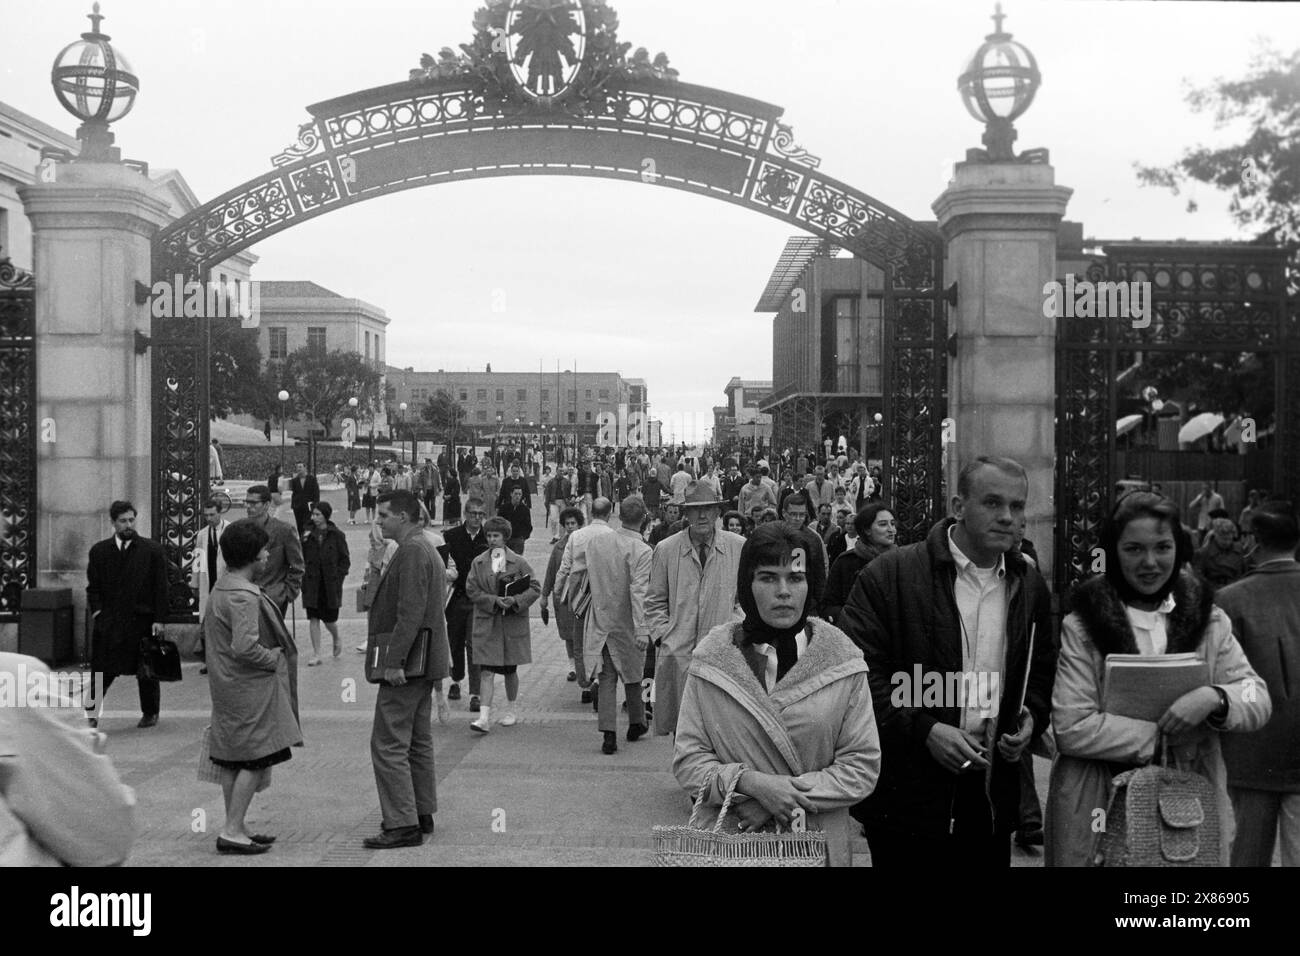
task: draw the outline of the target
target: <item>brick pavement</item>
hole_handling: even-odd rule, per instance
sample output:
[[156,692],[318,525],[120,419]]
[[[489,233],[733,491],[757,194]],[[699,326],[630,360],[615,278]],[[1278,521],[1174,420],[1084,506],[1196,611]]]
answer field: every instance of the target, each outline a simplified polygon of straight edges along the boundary
[[[577,685],[566,681],[568,666],[554,623],[544,626],[535,610],[532,617],[533,663],[520,669],[519,723],[510,729],[497,726],[485,737],[470,731],[467,698],[453,705],[448,725],[433,725],[439,806],[436,836],[420,848],[370,852],[360,841],[379,829],[379,814],[369,756],[369,734],[375,691],[363,678],[360,655],[351,648],[364,639],[364,619],[353,610],[366,552],[366,528],[347,525],[341,489],[324,489],[349,540],[354,567],[346,582],[340,629],[345,647],[342,658],[310,669],[304,665],[310,653],[307,624],[299,606],[297,617],[301,714],[306,747],[295,749],[291,761],[274,769],[271,788],[255,798],[248,818],[254,830],[278,834],[275,850],[260,857],[221,857],[213,847],[223,817],[219,787],[195,780],[199,738],[209,716],[207,685],[196,664],[186,664],[183,682],[164,686],[161,723],[151,730],[136,729],[135,690],[129,681],[114,686],[100,728],[109,735],[109,750],[125,781],[136,789],[140,830],[130,865],[199,866],[302,866],[649,865],[652,859],[651,826],[684,821],[689,803],[670,772],[671,738],[647,737],[631,745],[623,739],[627,719],[621,715],[619,753],[605,757],[591,707],[580,703]],[[540,576],[550,551],[543,521],[535,517],[536,536],[528,542],[525,557]],[[864,840],[855,844],[855,865],[867,865],[870,857]],[[1041,856],[1015,852],[1016,865],[1041,865]],[[1046,792],[1046,763],[1038,760],[1041,794]],[[329,634],[322,629],[322,646],[329,654]]]

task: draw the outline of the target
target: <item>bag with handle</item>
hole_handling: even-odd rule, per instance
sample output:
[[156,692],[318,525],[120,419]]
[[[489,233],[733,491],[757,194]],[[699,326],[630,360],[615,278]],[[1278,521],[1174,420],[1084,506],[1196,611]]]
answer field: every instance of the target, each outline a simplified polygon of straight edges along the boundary
[[1168,766],[1170,748],[1165,741],[1161,765],[1128,770],[1113,777],[1103,832],[1096,835],[1094,866],[1121,867],[1200,867],[1221,865],[1221,831],[1216,790],[1205,776]]
[[655,865],[659,867],[823,867],[827,865],[826,833],[820,831],[786,832],[722,832],[722,826],[733,801],[741,774],[737,772],[728,788],[712,829],[704,829],[704,809],[711,782],[700,788],[687,824],[683,826],[655,826],[653,830]]

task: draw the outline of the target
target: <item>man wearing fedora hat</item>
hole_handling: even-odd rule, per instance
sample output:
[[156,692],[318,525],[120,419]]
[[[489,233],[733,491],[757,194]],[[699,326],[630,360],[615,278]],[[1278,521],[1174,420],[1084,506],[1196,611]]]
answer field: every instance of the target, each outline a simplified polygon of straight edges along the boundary
[[740,554],[745,540],[742,536],[717,528],[722,503],[716,491],[707,482],[693,481],[687,486],[682,503],[688,527],[662,540],[655,549],[645,607],[651,640],[656,647],[654,719],[657,735],[674,733],[687,671],[697,642],[713,628],[732,619]]

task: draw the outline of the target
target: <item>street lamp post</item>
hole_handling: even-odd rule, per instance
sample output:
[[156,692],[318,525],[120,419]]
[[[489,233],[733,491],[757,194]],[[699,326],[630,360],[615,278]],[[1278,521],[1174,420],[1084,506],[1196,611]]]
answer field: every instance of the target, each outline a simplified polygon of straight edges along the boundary
[[281,389],[278,393],[277,397],[281,406],[281,448],[280,471],[281,475],[284,475],[285,461],[285,440],[286,418],[286,403],[290,396],[287,390]]
[[[399,404],[399,431],[405,431],[405,416],[408,406],[404,401]],[[400,441],[399,454],[405,454],[405,436]]]
[[356,430],[355,419],[356,421],[356,413],[359,403],[358,397],[349,397],[348,403],[353,420],[353,440],[349,448],[349,454],[348,459],[349,469],[354,465],[354,454],[351,446],[355,444]]

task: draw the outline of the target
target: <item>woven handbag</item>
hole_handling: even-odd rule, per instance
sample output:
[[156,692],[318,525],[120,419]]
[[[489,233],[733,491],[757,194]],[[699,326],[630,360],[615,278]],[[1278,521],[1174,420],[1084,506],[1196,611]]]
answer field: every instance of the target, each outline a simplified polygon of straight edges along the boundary
[[700,788],[687,824],[683,826],[657,826],[653,828],[655,865],[659,867],[823,867],[827,865],[826,833],[819,831],[783,832],[725,833],[720,830],[734,798],[740,776],[738,772],[731,782],[712,830],[703,828],[705,800],[712,782]]
[[1114,778],[1103,831],[1097,835],[1093,865],[1112,867],[1200,867],[1221,865],[1220,845],[1221,835],[1216,792],[1212,783],[1202,775],[1168,767],[1169,747],[1165,745],[1162,766],[1149,766],[1120,773]]
[[[200,782],[223,784],[227,778],[233,771],[213,763],[210,758],[211,725],[207,725],[203,730],[199,754],[196,779]],[[267,768],[256,790],[257,794],[265,791],[270,785],[272,768]]]

